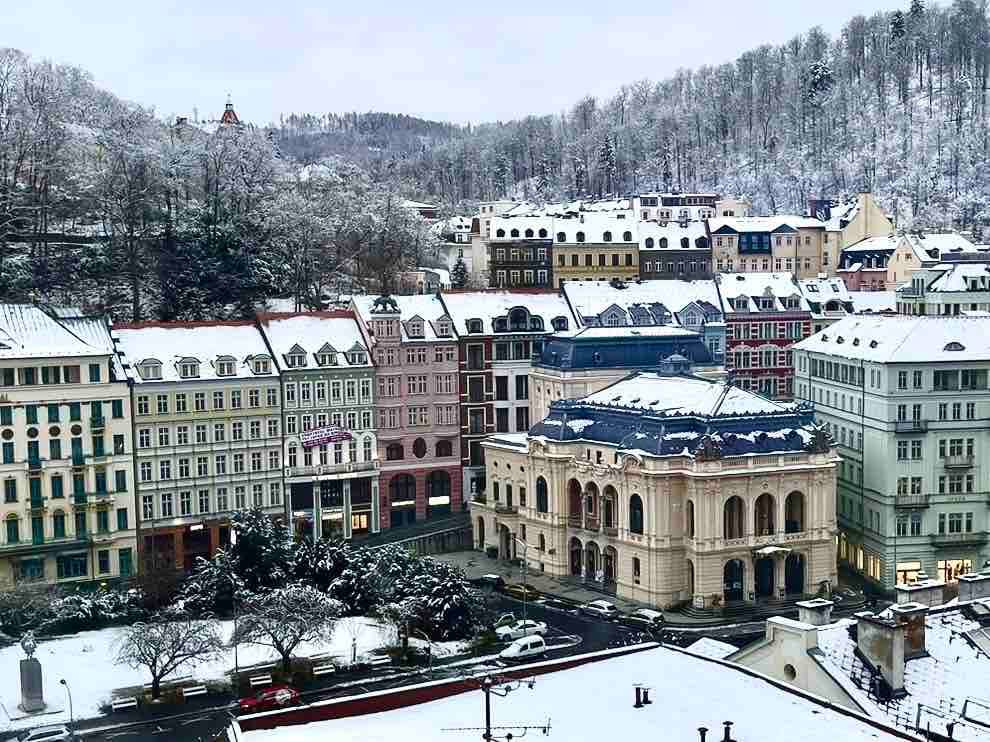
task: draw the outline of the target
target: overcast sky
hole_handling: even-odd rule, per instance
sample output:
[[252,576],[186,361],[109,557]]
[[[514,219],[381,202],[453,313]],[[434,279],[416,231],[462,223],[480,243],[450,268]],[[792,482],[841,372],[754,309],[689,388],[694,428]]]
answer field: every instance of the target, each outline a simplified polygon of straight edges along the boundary
[[[678,68],[733,61],[741,52],[764,43],[778,44],[818,24],[833,36],[852,15],[907,5],[907,1],[851,0],[812,3],[807,0],[753,0],[743,3],[655,0],[651,3],[569,2],[421,3],[304,2],[300,0],[206,0],[181,2],[161,0],[8,0],[0,13],[0,46],[12,46],[34,56],[77,65],[91,71],[97,83],[126,99],[154,107],[161,116],[188,115],[197,107],[201,117],[217,116],[229,92],[241,118],[261,125],[289,112],[390,111],[461,123],[504,119],[564,111],[585,93],[607,98],[621,85],[643,78],[661,79]],[[653,12],[648,16],[618,16],[626,8]]]

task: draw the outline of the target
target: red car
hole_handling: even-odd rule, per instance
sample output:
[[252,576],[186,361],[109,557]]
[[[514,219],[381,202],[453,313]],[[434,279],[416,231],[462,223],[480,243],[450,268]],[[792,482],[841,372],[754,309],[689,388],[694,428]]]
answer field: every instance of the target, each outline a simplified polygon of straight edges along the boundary
[[241,713],[253,713],[277,709],[298,704],[300,700],[299,691],[287,685],[273,685],[250,697],[239,699],[239,709]]

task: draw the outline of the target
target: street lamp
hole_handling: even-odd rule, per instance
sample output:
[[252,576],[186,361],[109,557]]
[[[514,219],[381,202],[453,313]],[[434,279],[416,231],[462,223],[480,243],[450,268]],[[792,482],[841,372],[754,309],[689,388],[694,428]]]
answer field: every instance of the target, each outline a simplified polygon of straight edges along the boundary
[[72,696],[70,688],[66,680],[63,678],[58,682],[65,687],[68,697],[69,702],[70,718],[70,730],[74,725],[74,716],[73,709]]
[[527,616],[526,608],[527,602],[527,586],[525,578],[528,574],[528,560],[527,555],[528,547],[528,543],[514,536],[514,540],[523,547],[523,558],[522,563],[520,566],[520,572],[522,573],[523,611],[523,620],[525,620]]
[[[239,688],[238,634],[237,636],[238,622],[238,617],[237,594],[238,587],[235,581],[235,574],[231,572],[227,574],[231,584],[232,594],[233,624],[233,631],[232,638],[233,642],[235,666],[234,671],[234,679],[235,688]],[[236,545],[237,539],[237,533],[236,529],[230,529],[230,542],[231,546]]]

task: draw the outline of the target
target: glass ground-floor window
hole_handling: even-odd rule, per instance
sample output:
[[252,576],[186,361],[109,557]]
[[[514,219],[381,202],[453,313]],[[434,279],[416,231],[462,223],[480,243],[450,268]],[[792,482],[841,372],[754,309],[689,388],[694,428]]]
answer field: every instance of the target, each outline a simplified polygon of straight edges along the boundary
[[921,561],[896,562],[896,580],[897,584],[907,584],[916,580],[918,574],[921,570]]
[[972,559],[952,559],[950,560],[939,560],[937,563],[937,576],[941,579],[948,583],[958,581],[959,575],[972,573]]

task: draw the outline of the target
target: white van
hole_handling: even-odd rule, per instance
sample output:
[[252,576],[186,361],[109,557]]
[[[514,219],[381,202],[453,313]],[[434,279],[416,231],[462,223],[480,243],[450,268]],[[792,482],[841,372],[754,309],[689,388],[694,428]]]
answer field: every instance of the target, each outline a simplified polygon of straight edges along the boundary
[[541,656],[545,654],[546,650],[546,645],[542,636],[538,635],[531,635],[516,640],[498,654],[501,659],[512,660],[522,659],[534,656]]

